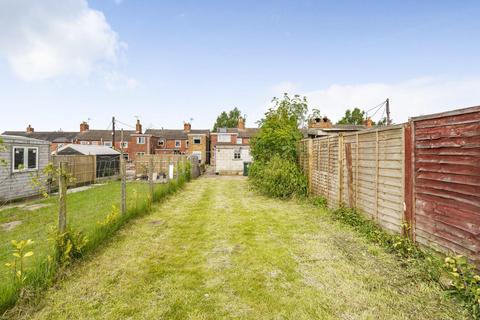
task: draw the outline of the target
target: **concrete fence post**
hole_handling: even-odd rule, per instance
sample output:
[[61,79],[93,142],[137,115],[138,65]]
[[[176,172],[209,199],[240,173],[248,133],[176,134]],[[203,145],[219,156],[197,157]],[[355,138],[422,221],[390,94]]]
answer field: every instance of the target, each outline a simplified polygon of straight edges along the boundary
[[60,162],[59,167],[58,175],[59,191],[59,196],[58,201],[59,199],[58,223],[58,231],[61,235],[66,232],[67,224],[67,211],[66,204],[67,186],[68,162]]

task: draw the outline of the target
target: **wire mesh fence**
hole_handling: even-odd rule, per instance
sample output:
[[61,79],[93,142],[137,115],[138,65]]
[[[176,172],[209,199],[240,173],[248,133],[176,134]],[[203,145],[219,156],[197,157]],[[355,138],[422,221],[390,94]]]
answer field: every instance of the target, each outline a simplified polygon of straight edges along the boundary
[[[128,164],[120,158],[102,159],[92,156],[63,156],[54,158],[42,184],[37,187],[48,190],[48,196],[22,202],[3,204],[0,208],[0,311],[12,301],[12,296],[16,296],[20,287],[26,285],[43,272],[40,268],[45,268],[46,261],[54,261],[58,250],[59,235],[67,235],[77,251],[73,254],[81,254],[98,246],[117,229],[133,217],[149,211],[153,204],[176,190],[192,177],[198,177],[198,159],[182,156],[173,157],[160,155],[140,157],[137,161]],[[13,256],[15,249],[11,240],[34,240],[28,250],[34,252],[32,256],[27,257],[21,262],[25,279],[16,277],[14,268],[4,266],[20,258]]]

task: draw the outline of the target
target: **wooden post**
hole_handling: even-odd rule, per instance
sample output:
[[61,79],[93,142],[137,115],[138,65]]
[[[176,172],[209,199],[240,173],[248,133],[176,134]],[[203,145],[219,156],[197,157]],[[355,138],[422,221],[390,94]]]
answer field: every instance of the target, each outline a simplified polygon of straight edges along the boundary
[[93,159],[93,182],[95,185],[96,181],[97,173],[97,168],[96,155],[92,155]]
[[120,162],[120,166],[121,184],[121,213],[124,214],[126,213],[126,207],[127,209],[126,200],[126,163],[125,159],[121,156]]
[[360,134],[356,133],[356,159],[355,168],[356,166],[355,173],[355,208],[357,208],[358,198],[358,191],[359,173],[359,135]]
[[327,193],[326,197],[327,199],[327,203],[330,204],[330,177],[331,173],[330,166],[331,161],[330,160],[330,153],[331,155],[330,148],[330,137],[327,137],[327,150],[328,154],[327,167]]
[[338,190],[337,188],[338,198],[337,196],[338,201],[337,205],[341,208],[343,200],[343,194],[342,196],[343,190],[343,168],[344,164],[343,157],[343,150],[344,138],[342,133],[340,133],[338,137],[338,159],[337,163],[338,163],[337,173],[338,177]]
[[148,173],[149,189],[150,199],[154,200],[153,199],[154,188],[153,179],[153,158],[150,154],[148,157],[149,157]]
[[348,204],[350,208],[354,208],[353,182],[353,177],[352,158],[352,154],[351,143],[346,143],[345,146],[345,154],[346,158],[347,174],[348,194]]
[[59,192],[59,201],[58,224],[58,231],[61,235],[66,232],[67,222],[67,215],[66,217],[67,210],[66,206],[67,184],[68,162],[60,162],[59,170],[58,174]]
[[376,132],[376,148],[375,167],[375,217],[378,222],[378,213],[379,215],[378,208],[378,198],[379,187],[378,189],[379,181],[379,133],[377,129]]
[[313,194],[312,186],[313,168],[313,139],[308,139],[307,141],[307,145],[308,151],[307,149],[308,159],[308,173],[307,171],[308,177],[307,175],[308,183],[308,188],[309,194]]

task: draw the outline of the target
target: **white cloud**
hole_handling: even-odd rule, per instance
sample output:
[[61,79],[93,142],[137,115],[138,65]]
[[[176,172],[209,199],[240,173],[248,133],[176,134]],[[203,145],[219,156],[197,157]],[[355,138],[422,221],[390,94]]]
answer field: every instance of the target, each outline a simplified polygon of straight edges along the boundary
[[[440,77],[424,77],[391,84],[383,83],[371,83],[347,85],[334,84],[325,89],[299,93],[307,96],[310,108],[319,108],[323,114],[336,121],[341,118],[347,108],[359,107],[366,110],[390,97],[391,112],[394,122],[399,123],[407,121],[409,117],[434,113],[470,106],[480,105],[480,78],[447,79]],[[380,111],[373,120],[380,118]]]
[[7,60],[15,75],[24,80],[28,81],[49,79],[54,77],[71,76],[87,77],[100,69],[114,69],[126,46],[112,29],[102,12],[89,8],[87,0],[44,0],[40,1],[14,0],[14,1],[0,1],[0,52]]

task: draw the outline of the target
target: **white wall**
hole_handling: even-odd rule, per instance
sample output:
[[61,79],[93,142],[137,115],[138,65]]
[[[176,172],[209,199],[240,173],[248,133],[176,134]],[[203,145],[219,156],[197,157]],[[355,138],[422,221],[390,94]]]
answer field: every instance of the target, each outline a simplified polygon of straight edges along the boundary
[[[231,173],[229,174],[238,173],[243,173],[243,167],[244,162],[251,162],[252,160],[249,147],[243,146],[234,147],[228,146],[218,146],[215,150],[216,165],[215,170],[216,173]],[[234,159],[234,154],[235,150],[240,150],[241,159]]]

